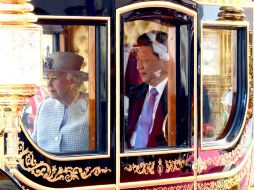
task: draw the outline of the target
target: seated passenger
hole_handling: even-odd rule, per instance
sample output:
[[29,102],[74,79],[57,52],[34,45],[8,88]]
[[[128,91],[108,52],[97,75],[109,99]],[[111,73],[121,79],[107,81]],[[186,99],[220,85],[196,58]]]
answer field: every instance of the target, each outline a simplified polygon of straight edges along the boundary
[[129,111],[128,116],[127,141],[128,148],[140,148],[162,146],[167,145],[167,141],[164,137],[162,129],[164,121],[168,112],[167,103],[168,95],[167,91],[169,52],[168,54],[167,39],[167,33],[156,31],[152,31],[143,34],[137,38],[137,43],[138,47],[137,56],[137,68],[140,74],[143,83],[131,88],[129,94]]
[[81,71],[80,71],[84,58],[78,55],[68,52],[56,52],[47,57],[44,64],[44,73],[47,78],[47,86],[50,94],[50,98],[46,99],[39,107],[35,120],[35,130],[32,136],[35,143],[41,148],[46,151],[54,153],[76,152],[88,150],[89,135],[88,126],[89,123],[88,118],[88,105],[87,96],[81,92],[81,87],[83,83],[87,78],[87,74]]

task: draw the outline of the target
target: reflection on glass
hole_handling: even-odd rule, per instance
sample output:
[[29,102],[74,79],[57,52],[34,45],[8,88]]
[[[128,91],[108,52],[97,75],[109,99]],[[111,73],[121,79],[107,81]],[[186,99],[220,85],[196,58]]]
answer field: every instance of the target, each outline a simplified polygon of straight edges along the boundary
[[[99,30],[95,30],[96,26],[70,25],[43,25],[43,39],[42,43],[43,47],[43,72],[44,76],[42,85],[38,89],[38,93],[29,99],[29,103],[23,108],[22,121],[28,132],[36,144],[42,149],[48,152],[56,154],[77,153],[91,152],[95,150],[99,150],[105,153],[107,138],[106,133],[107,125],[105,123],[107,115],[105,113],[107,99],[105,98],[106,90],[106,82],[102,83],[97,87],[95,81],[97,71],[102,79],[106,79],[106,63],[107,59],[106,50],[106,30],[102,28],[98,27]],[[97,42],[100,48],[98,52],[95,52],[96,31],[102,37]],[[96,89],[100,88],[99,100],[97,104],[101,106],[96,107]],[[96,122],[96,112],[103,122]],[[96,54],[100,55],[100,59],[95,60]],[[95,70],[97,62],[101,67]]]
[[[124,96],[124,114],[126,130],[125,139],[125,148],[132,149],[167,146],[188,145],[191,138],[188,139],[189,131],[186,117],[187,105],[186,95],[188,94],[188,88],[186,83],[187,73],[187,66],[189,62],[188,55],[189,51],[188,46],[188,31],[186,27],[179,27],[184,36],[181,35],[181,41],[176,42],[176,26],[169,24],[162,24],[161,21],[157,20],[137,20],[125,22],[124,27],[124,74],[125,89]],[[181,58],[180,64],[176,66],[176,43],[180,44],[180,48],[186,52],[180,52]],[[177,73],[175,69],[180,68],[181,72]],[[178,120],[176,116],[177,111],[179,111]],[[180,129],[184,126],[184,130]]]
[[230,115],[232,107],[233,99],[233,95],[236,91],[236,81],[237,39],[237,32],[234,30],[206,29],[203,29],[202,50],[202,67],[203,89],[203,129],[204,141],[210,141],[218,138],[226,127],[230,119]]

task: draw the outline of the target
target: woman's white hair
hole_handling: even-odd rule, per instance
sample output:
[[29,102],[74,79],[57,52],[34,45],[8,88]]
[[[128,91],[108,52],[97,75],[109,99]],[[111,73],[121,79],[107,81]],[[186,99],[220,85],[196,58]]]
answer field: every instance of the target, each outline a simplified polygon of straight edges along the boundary
[[84,83],[84,79],[79,75],[75,73],[66,73],[66,78],[67,80],[71,80],[75,81],[73,82],[76,86],[79,91]]

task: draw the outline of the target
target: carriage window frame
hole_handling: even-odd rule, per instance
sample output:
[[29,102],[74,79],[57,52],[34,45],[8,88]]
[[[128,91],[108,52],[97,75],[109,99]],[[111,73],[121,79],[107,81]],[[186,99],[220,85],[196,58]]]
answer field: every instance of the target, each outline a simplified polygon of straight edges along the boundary
[[[116,42],[116,74],[117,72],[116,81],[116,85],[118,90],[116,92],[117,101],[116,106],[117,118],[117,127],[116,125],[117,133],[117,143],[118,147],[117,152],[121,157],[132,156],[151,155],[155,153],[157,154],[161,154],[179,152],[183,152],[188,151],[186,152],[194,151],[197,143],[196,139],[197,131],[196,122],[197,122],[195,113],[193,116],[193,140],[192,145],[188,145],[183,147],[179,146],[169,147],[171,146],[149,148],[143,149],[126,149],[124,145],[125,138],[123,136],[122,132],[123,128],[122,121],[123,110],[124,109],[120,108],[122,98],[118,98],[123,94],[120,93],[122,88],[120,76],[124,76],[119,72],[122,72],[121,66],[121,56],[124,56],[120,52],[122,45],[121,39],[117,37]],[[197,36],[197,13],[194,11],[185,7],[182,7],[172,3],[168,2],[158,2],[158,5],[154,6],[151,2],[146,2],[142,3],[137,3],[125,8],[125,7],[117,9],[116,14],[116,36],[123,36],[123,31],[119,28],[123,26],[122,18],[121,14],[124,14],[136,10],[140,10],[148,8],[157,8],[172,9],[183,13],[193,18],[193,35],[189,42],[193,44],[190,51],[191,56],[193,56],[193,68],[196,68],[197,61],[196,58],[196,50],[197,42],[196,44]],[[196,75],[197,71],[198,70],[194,69],[193,74],[193,101],[192,99],[193,105],[193,112],[197,111],[196,101],[197,102],[195,93],[198,91],[194,90],[197,88],[196,83]]]
[[[247,112],[247,108],[249,96],[249,80],[248,76],[249,70],[249,51],[248,47],[249,43],[249,37],[248,33],[249,29],[249,23],[244,21],[235,21],[231,22],[225,21],[201,21],[201,40],[200,38],[201,51],[200,68],[201,66],[200,77],[200,86],[199,95],[201,100],[199,109],[200,111],[200,120],[199,127],[201,138],[201,150],[209,150],[221,148],[231,148],[240,137],[242,133],[244,126],[246,118]],[[210,142],[205,142],[203,132],[203,101],[204,103],[203,95],[204,89],[202,70],[202,56],[203,28],[215,29],[224,30],[236,30],[237,42],[237,53],[236,76],[236,101],[235,99],[236,105],[234,109],[230,114],[234,117],[229,124],[227,120],[227,124],[229,126],[227,130],[223,132],[223,136],[219,139],[216,139]]]
[[[47,152],[42,149],[33,141],[31,137],[28,133],[23,123],[21,121],[21,128],[24,133],[26,137],[34,148],[44,156],[53,160],[60,161],[71,161],[78,160],[95,159],[108,158],[110,157],[111,131],[110,126],[111,118],[111,97],[110,93],[111,89],[110,74],[110,63],[111,59],[110,52],[110,17],[99,17],[77,16],[58,16],[38,15],[38,19],[37,24],[42,25],[64,25],[69,26],[73,25],[88,26],[94,26],[94,30],[96,30],[96,26],[101,27],[101,26],[105,27],[105,51],[105,55],[106,63],[102,63],[96,52],[101,50],[94,45],[95,57],[95,67],[99,67],[103,66],[105,71],[105,75],[106,83],[104,87],[105,89],[105,95],[106,109],[105,118],[106,122],[102,123],[100,117],[101,114],[105,114],[100,110],[101,99],[101,91],[100,77],[101,68],[99,73],[97,68],[94,75],[95,80],[95,106],[96,110],[95,117],[95,125],[97,133],[96,136],[97,140],[95,141],[97,147],[99,142],[101,145],[99,146],[104,146],[104,149],[98,148],[94,149],[94,151],[85,151],[81,153],[68,153],[58,154]],[[98,132],[98,129],[105,125],[104,129],[107,133],[106,137],[104,132]],[[95,38],[100,37],[98,33],[99,31],[95,31]],[[105,136],[102,139],[103,134]]]

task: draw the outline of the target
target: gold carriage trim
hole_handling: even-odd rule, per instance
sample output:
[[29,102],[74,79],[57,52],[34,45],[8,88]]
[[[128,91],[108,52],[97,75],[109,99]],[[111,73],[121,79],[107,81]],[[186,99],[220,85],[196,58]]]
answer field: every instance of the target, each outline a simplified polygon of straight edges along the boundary
[[86,179],[93,176],[99,176],[100,174],[104,174],[112,172],[112,170],[106,167],[102,168],[98,166],[93,168],[91,167],[82,168],[78,167],[56,167],[56,165],[52,166],[42,161],[38,163],[36,159],[35,159],[32,151],[29,151],[29,149],[24,147],[24,142],[20,141],[19,142],[19,154],[20,158],[18,159],[18,163],[21,168],[37,177],[41,177],[49,181],[50,182],[63,181],[70,182],[74,180]]
[[[165,166],[163,166],[161,158],[158,161],[157,169],[157,173],[160,175],[165,172],[166,173],[174,172],[179,171],[187,164],[186,160],[164,160],[165,164]],[[134,164],[130,164],[123,169],[126,171],[136,173],[138,174],[153,175],[155,174],[155,161],[151,162],[147,162],[149,163],[142,162],[139,164],[138,165]],[[164,167],[166,168],[164,172]]]
[[148,188],[138,189],[141,190],[192,190],[194,189],[194,185],[192,184],[187,184],[185,185],[176,185],[168,187],[158,187]]
[[242,5],[246,5],[244,4],[251,5],[252,3],[252,1],[250,0],[192,0],[198,3],[202,3],[211,4],[209,3],[214,4],[229,4]]
[[236,176],[226,179],[215,181],[206,182],[199,184],[198,185],[198,189],[214,190],[215,189],[229,189],[233,187],[238,187],[239,183],[240,185],[240,180],[239,176]]
[[172,160],[174,161],[170,160],[165,160],[166,170],[165,172],[168,173],[172,172],[179,171],[185,166],[187,165],[187,164],[186,160]]
[[253,49],[252,45],[253,35],[251,31],[249,31],[249,48],[248,46],[249,54],[249,102],[247,115],[247,119],[250,119],[253,115],[253,86],[254,88],[253,77]]
[[248,121],[246,121],[245,130],[242,139],[236,148],[230,152],[222,154],[222,155],[211,157],[209,157],[205,160],[200,157],[199,156],[197,161],[198,163],[198,171],[199,175],[203,170],[206,170],[208,166],[225,166],[231,164],[235,164],[244,154],[245,150],[247,150],[247,145],[248,147],[247,140],[247,136],[246,132],[247,126]]
[[[234,187],[238,187],[235,189],[239,189],[240,187],[241,179],[243,179],[244,181],[245,178],[248,179],[249,173],[250,173],[248,168],[250,163],[249,162],[247,167],[246,165],[237,175],[232,176],[232,177],[219,180],[215,181],[214,180],[205,182],[202,182],[198,183],[198,187],[197,189],[203,190],[207,190],[224,189],[231,189]],[[248,180],[246,180],[245,183],[242,183],[241,188],[246,189],[247,189],[248,185]]]
[[[248,167],[249,167],[250,162],[247,164],[246,164],[244,168],[236,175],[232,176],[233,177],[217,180],[215,180],[200,182],[197,184],[199,190],[215,190],[224,189],[231,189],[234,187],[239,187],[240,183],[241,183],[241,179],[244,179],[245,177],[248,179],[249,171]],[[192,183],[188,183],[190,184],[178,185],[171,185],[167,187],[157,187],[143,188],[139,188],[139,190],[193,190],[194,188],[194,184]],[[247,179],[246,182],[242,184],[245,189],[247,189],[248,185],[248,181]]]
[[155,169],[154,171],[155,165],[155,161],[151,162],[148,163],[142,162],[139,164],[138,165],[134,164],[129,164],[128,166],[124,167],[124,170],[130,172],[136,173],[138,174],[142,174],[149,175],[147,174],[154,175],[155,173]]

